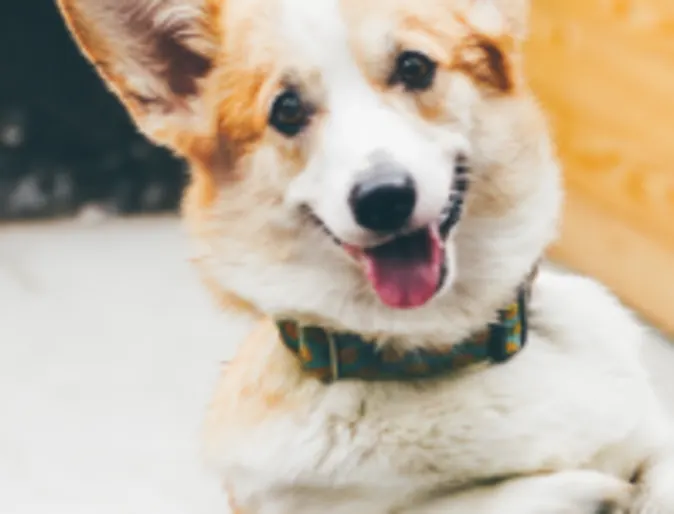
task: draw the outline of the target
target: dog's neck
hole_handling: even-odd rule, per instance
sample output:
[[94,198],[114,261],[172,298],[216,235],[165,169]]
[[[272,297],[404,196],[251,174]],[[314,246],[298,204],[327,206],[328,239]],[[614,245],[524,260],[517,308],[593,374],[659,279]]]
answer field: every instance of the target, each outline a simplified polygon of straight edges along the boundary
[[304,325],[294,320],[279,320],[277,323],[281,339],[287,348],[296,356],[305,372],[327,383],[342,379],[381,380],[414,380],[435,377],[456,371],[470,365],[487,362],[500,363],[510,359],[525,346],[527,338],[527,313],[531,287],[537,271],[537,265],[520,286],[511,303],[499,310],[496,322],[489,323],[485,328],[461,341],[448,344],[444,349],[416,349],[412,351],[402,351],[384,341],[375,341],[359,334],[332,330],[313,325]]

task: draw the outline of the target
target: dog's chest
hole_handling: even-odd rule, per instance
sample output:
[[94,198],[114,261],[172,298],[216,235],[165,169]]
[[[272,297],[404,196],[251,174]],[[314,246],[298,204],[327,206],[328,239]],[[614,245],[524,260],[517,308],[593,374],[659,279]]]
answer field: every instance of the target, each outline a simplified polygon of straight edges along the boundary
[[635,425],[643,395],[640,378],[628,366],[563,351],[533,337],[529,349],[506,364],[474,370],[448,379],[420,384],[339,383],[326,387],[298,411],[230,436],[220,458],[226,481],[242,502],[288,502],[300,505],[312,495],[343,491],[335,501],[369,501],[370,497],[394,506],[410,495],[440,487],[452,487],[508,475],[591,465],[593,455],[625,437]]

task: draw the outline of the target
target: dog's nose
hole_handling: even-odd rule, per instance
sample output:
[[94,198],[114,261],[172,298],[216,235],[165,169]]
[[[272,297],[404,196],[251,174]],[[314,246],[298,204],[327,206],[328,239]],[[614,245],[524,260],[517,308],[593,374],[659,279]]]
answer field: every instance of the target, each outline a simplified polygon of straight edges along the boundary
[[403,228],[412,216],[417,198],[415,183],[407,171],[399,167],[388,164],[377,169],[365,176],[353,188],[350,195],[350,205],[357,223],[368,230],[379,232],[394,232]]

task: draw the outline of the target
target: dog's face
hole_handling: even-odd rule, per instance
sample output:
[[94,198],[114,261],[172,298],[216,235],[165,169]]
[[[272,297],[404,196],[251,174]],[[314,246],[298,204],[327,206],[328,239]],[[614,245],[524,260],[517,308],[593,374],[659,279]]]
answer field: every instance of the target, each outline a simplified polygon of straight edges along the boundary
[[452,307],[469,318],[506,300],[548,241],[554,226],[558,201],[555,167],[541,120],[521,81],[520,49],[526,0],[59,0],[82,47],[148,136],[185,156],[193,166],[193,183],[186,200],[186,215],[203,246],[202,269],[218,289],[274,316],[292,315],[369,332],[418,332],[422,326],[433,331],[433,316],[445,318]]

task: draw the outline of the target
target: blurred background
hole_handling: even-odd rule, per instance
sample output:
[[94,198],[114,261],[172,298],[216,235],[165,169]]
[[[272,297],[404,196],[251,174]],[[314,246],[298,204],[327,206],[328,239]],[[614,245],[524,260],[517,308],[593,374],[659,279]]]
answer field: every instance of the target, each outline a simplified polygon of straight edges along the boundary
[[136,133],[119,104],[102,86],[98,78],[73,45],[53,2],[49,0],[5,0],[0,5],[0,35],[2,71],[0,83],[0,217],[7,219],[47,218],[75,215],[85,206],[96,205],[108,212],[123,214],[161,212],[175,209],[185,180],[184,167],[164,151],[152,146]]
[[[0,371],[0,511],[4,514],[83,512],[127,514],[147,512],[203,514],[227,511],[217,484],[200,469],[197,450],[199,424],[219,367],[248,328],[245,323],[218,312],[188,267],[189,246],[180,229],[176,210],[186,177],[184,164],[138,135],[125,113],[74,47],[51,0],[5,0],[0,3]],[[527,66],[530,82],[548,113],[565,171],[567,199],[560,241],[549,251],[554,264],[596,277],[607,284],[661,335],[647,348],[646,357],[662,394],[674,408],[674,354],[668,341],[674,333],[674,144],[674,4],[669,0],[534,0]]]

